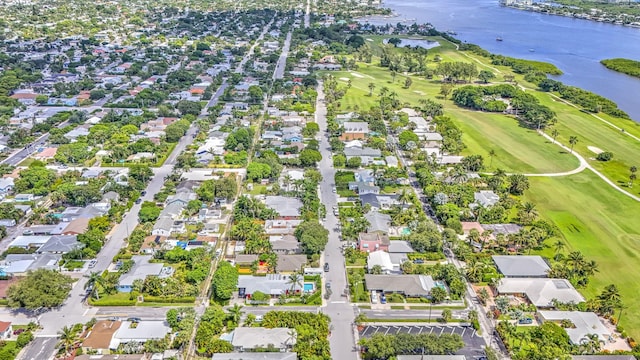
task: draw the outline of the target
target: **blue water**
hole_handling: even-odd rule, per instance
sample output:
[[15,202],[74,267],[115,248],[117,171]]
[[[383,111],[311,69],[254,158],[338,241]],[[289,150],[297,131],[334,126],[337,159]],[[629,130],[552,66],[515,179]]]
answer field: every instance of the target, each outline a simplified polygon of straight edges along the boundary
[[[521,58],[550,62],[559,67],[565,74],[558,78],[566,84],[577,86],[597,93],[614,101],[636,121],[640,121],[640,102],[637,97],[640,92],[640,80],[629,76],[606,69],[598,61],[608,58],[623,57],[640,61],[640,29],[586,20],[543,14],[500,6],[497,0],[385,0],[382,6],[390,8],[399,14],[399,18],[377,19],[371,23],[387,22],[394,24],[405,19],[421,23],[431,23],[440,31],[454,30],[460,40],[476,44],[491,52]],[[504,39],[500,42],[495,40],[498,36]]]
[[409,228],[405,227],[404,229],[403,227],[401,234],[404,235],[409,235],[411,234],[411,230]]
[[314,284],[312,283],[304,283],[303,286],[304,292],[310,292],[314,291]]

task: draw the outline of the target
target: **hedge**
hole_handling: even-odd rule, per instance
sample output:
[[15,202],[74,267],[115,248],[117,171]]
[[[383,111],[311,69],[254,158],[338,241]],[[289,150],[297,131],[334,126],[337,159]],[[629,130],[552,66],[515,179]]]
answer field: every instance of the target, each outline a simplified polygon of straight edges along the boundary
[[149,303],[194,303],[196,299],[195,298],[194,296],[178,297],[170,297],[164,298],[166,297],[151,296],[145,295],[144,298],[144,302]]

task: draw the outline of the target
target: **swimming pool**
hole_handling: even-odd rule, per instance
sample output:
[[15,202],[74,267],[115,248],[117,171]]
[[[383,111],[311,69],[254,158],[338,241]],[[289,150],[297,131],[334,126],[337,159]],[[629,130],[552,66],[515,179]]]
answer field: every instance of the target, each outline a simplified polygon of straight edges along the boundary
[[407,227],[406,227],[402,229],[401,234],[402,235],[409,235],[411,234],[411,230]]
[[447,291],[447,289],[445,283],[441,281],[436,281],[434,282],[436,286],[437,287],[438,287],[446,291]]
[[305,283],[304,282],[303,287],[304,292],[313,292],[315,287],[313,283]]

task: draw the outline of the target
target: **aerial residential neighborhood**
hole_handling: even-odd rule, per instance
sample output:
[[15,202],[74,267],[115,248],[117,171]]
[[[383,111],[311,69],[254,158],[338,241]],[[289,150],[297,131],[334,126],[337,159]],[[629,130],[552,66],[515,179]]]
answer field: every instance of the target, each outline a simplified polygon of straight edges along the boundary
[[[20,0],[3,2],[0,69],[0,360],[168,360],[189,359],[254,360],[465,360],[532,359],[627,360],[640,357],[640,321],[632,242],[639,234],[630,224],[611,223],[602,202],[613,192],[622,218],[632,218],[636,167],[632,155],[613,154],[593,136],[564,123],[564,113],[582,121],[592,110],[605,113],[612,125],[624,120],[624,112],[592,93],[555,81],[555,65],[497,55],[454,37],[455,32],[411,19],[389,22],[397,14],[377,1],[159,1],[151,5],[143,1]],[[601,246],[603,236],[627,242],[623,248]],[[603,181],[598,191],[582,191],[595,181]],[[592,108],[579,99],[592,96],[598,105]],[[581,176],[577,184],[556,183]]]

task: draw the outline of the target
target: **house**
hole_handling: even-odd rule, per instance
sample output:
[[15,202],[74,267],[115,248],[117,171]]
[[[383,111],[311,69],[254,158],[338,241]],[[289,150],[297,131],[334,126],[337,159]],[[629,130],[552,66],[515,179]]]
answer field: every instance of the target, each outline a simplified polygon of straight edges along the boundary
[[431,148],[440,148],[442,144],[443,140],[443,138],[441,134],[434,132],[428,132],[426,133],[420,134],[419,137],[423,140],[425,145],[424,147]]
[[15,194],[14,201],[17,202],[29,202],[34,201],[35,197],[34,194],[17,194],[16,196]]
[[298,272],[302,270],[303,266],[307,263],[307,259],[306,255],[300,254],[297,255],[277,254],[277,260],[276,271],[277,273],[288,274]]
[[[515,224],[482,224],[481,226],[484,231],[488,231],[492,231],[494,236],[498,234],[502,234],[506,235],[519,233],[523,227],[519,225]],[[483,231],[480,231],[481,234]]]
[[539,311],[536,316],[541,323],[550,321],[559,324],[564,320],[569,320],[574,326],[564,328],[568,335],[572,344],[579,345],[589,341],[589,335],[593,334],[598,336],[599,341],[603,344],[607,344],[612,337],[612,332],[603,324],[595,313],[591,312],[569,311]]
[[54,254],[64,254],[69,252],[83,247],[83,244],[77,241],[77,236],[73,235],[54,235],[36,251],[36,253],[41,254],[47,253]]
[[294,254],[298,254],[302,252],[299,241],[294,236],[290,234],[284,235],[273,235],[269,237],[272,249],[276,254],[288,254],[286,255]]
[[507,278],[546,278],[547,274],[550,269],[549,265],[544,260],[541,256],[520,256],[498,255],[494,255],[492,258],[496,266],[497,270]]
[[373,164],[376,158],[380,158],[382,155],[381,150],[368,147],[361,148],[355,147],[344,148],[344,154],[347,160],[347,161],[355,157],[360,157],[362,165],[368,165]]
[[158,218],[153,227],[152,231],[152,235],[168,237],[171,235],[174,223],[174,219],[168,216],[163,216]]
[[12,326],[11,322],[0,321],[0,340],[6,340],[10,339],[13,332]]
[[16,275],[20,275],[37,269],[60,270],[58,265],[61,258],[61,254],[8,254],[3,261],[0,261],[0,270],[7,274]]
[[499,195],[498,195],[491,190],[481,190],[481,191],[474,193],[475,204],[485,207],[490,207],[498,203],[500,199]]
[[302,223],[302,220],[293,219],[295,220],[266,220],[264,225],[265,231],[268,235],[282,235],[293,234],[297,226]]
[[400,270],[395,268],[391,260],[389,253],[385,251],[378,250],[376,251],[370,252],[367,258],[367,268],[371,274],[371,270],[378,266],[382,271],[383,273],[388,274],[395,271]]
[[51,236],[35,236],[19,235],[10,243],[9,248],[13,247],[17,247],[25,249],[34,248],[38,248],[45,244],[45,243],[51,239]]
[[[235,258],[235,264],[239,266],[251,266],[254,262],[258,261],[258,255],[252,254],[237,254]],[[236,252],[238,252],[237,246],[236,248]]]
[[344,123],[342,127],[343,131],[339,138],[340,140],[344,141],[358,139],[364,139],[369,133],[369,128],[368,123],[364,122],[357,122],[349,121]]
[[373,185],[375,181],[375,175],[373,171],[373,170],[368,169],[364,169],[358,171],[354,173],[354,175],[356,182],[369,183],[367,184]]
[[11,227],[15,226],[16,224],[16,220],[14,219],[0,219],[0,226]]
[[358,238],[358,246],[359,250],[365,252],[380,251],[388,251],[390,242],[389,237],[385,235],[378,233],[359,233]]
[[301,209],[303,205],[301,200],[297,198],[281,196],[267,196],[265,200],[266,207],[275,210],[279,215],[279,219],[298,219],[301,215],[300,209]]
[[291,291],[296,292],[302,291],[303,288],[298,283],[292,284],[288,275],[276,274],[268,274],[265,276],[240,275],[238,278],[238,294],[240,298],[250,298],[253,293],[257,291],[273,296],[277,296],[291,292]]
[[563,303],[579,303],[585,301],[584,297],[578,292],[568,280],[564,279],[534,278],[504,278],[499,280],[495,290],[501,295],[515,295],[524,297],[531,303],[539,308],[553,308],[553,299]]
[[389,255],[392,263],[397,271],[400,271],[400,265],[405,262],[409,260],[408,254],[415,252],[411,245],[406,241],[400,240],[396,240],[390,242],[388,250]]
[[294,346],[296,342],[295,330],[287,328],[273,328],[251,327],[238,327],[233,331],[231,344],[233,345],[234,350],[242,352],[247,351],[251,352],[272,346],[281,352],[285,352]]
[[134,255],[131,259],[135,263],[129,271],[130,272],[125,273],[120,276],[117,288],[118,292],[131,292],[135,281],[140,280],[144,281],[147,276],[157,276],[163,278],[170,277],[173,273],[173,268],[169,267],[165,267],[163,263],[152,263],[148,262],[154,257],[150,255]]
[[399,162],[397,157],[395,156],[390,155],[385,157],[385,161],[388,167],[399,167]]
[[463,355],[398,355],[395,360],[466,360],[466,357]]
[[358,194],[379,194],[380,192],[380,187],[373,185],[373,186],[363,182],[349,182],[348,185],[348,189],[354,191]]
[[381,210],[379,209],[387,210],[391,209],[396,205],[400,205],[400,203],[397,199],[397,195],[391,195],[369,194],[363,194],[359,196],[362,206],[369,204],[372,210]]
[[365,274],[365,282],[367,290],[372,291],[379,291],[385,293],[399,293],[408,297],[429,297],[431,289],[438,286],[431,276],[425,275],[377,275]]
[[149,340],[157,340],[164,339],[167,335],[171,333],[171,328],[166,321],[160,320],[162,321],[142,321],[135,323],[135,324],[129,321],[123,321],[121,325],[114,335],[110,343],[109,348],[114,350],[119,348],[120,344],[134,342],[142,344]]
[[74,360],[156,360],[151,358],[150,358],[148,354],[142,353],[144,354],[100,354],[86,355],[86,354],[75,356]]
[[391,225],[391,217],[387,214],[382,214],[376,211],[370,211],[364,215],[365,219],[367,220],[369,224],[367,228],[367,233],[380,233],[383,235],[388,235],[389,228]]
[[212,360],[297,360],[297,353],[287,352],[279,352],[275,353],[269,352],[250,352],[246,353],[219,353],[213,355]]
[[79,218],[67,223],[60,223],[66,225],[60,234],[67,235],[76,235],[83,234],[87,231],[90,219],[86,218]]
[[72,142],[76,140],[77,140],[78,137],[83,136],[88,136],[89,132],[88,127],[80,126],[79,126],[63,135],[64,137],[68,139]]
[[604,355],[571,355],[571,359],[574,360],[636,360],[636,358],[632,355],[617,355],[608,354]]
[[100,176],[101,172],[100,170],[91,169],[87,169],[83,171],[81,176],[86,179],[94,179]]
[[99,353],[108,353],[111,339],[122,324],[122,321],[98,320],[82,343],[83,352],[87,352],[89,350],[97,351]]
[[7,194],[12,192],[14,188],[14,179],[10,177],[5,177],[7,178],[0,178],[0,194]]

